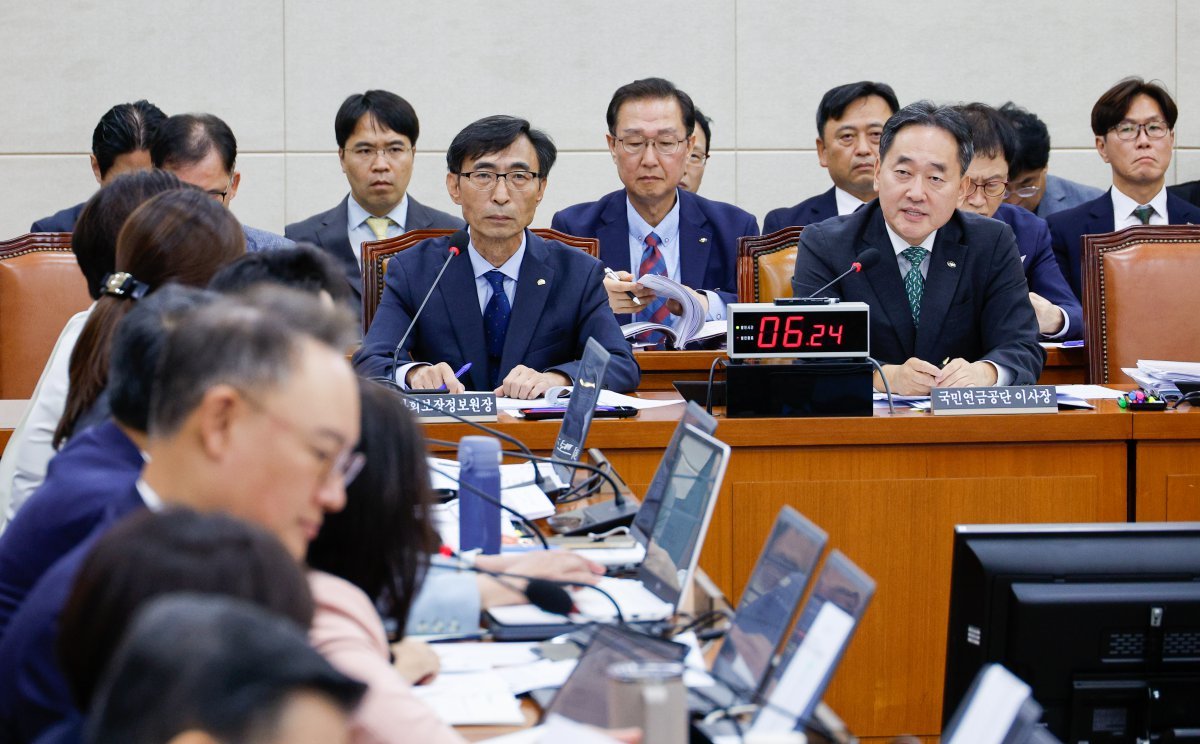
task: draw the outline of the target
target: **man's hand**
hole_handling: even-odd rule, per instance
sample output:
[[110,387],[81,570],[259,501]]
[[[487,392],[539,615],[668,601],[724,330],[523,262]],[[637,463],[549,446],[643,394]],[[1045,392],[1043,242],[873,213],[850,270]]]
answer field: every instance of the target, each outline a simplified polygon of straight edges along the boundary
[[1036,315],[1040,334],[1048,336],[1052,336],[1062,331],[1065,324],[1065,316],[1060,308],[1034,292],[1030,292],[1029,297]]
[[[506,555],[479,555],[476,560],[477,567],[486,570],[554,580],[593,585],[604,572],[604,567],[583,557],[567,551],[552,550]],[[529,602],[522,592],[526,583],[523,579],[505,578],[501,581],[491,577],[480,575],[481,604],[484,609],[507,604],[523,604]]]
[[394,658],[393,665],[403,678],[413,685],[427,684],[433,681],[440,669],[440,660],[437,654],[423,641],[411,638],[406,638],[391,646]]
[[[708,313],[709,299],[705,293],[688,288],[691,293],[696,296],[702,308],[705,316]],[[674,315],[681,315],[683,311],[682,303],[672,299],[667,301],[666,305],[670,313]]]
[[511,370],[494,392],[498,396],[527,400],[539,397],[551,387],[570,385],[570,380],[563,374],[556,372],[539,372],[523,365],[518,365]]
[[[892,393],[898,395],[929,395],[931,389],[936,383],[938,376],[941,371],[937,366],[923,360],[914,357],[908,359],[903,365],[882,365],[883,374],[887,377]],[[880,382],[875,388],[883,392],[883,386]]]
[[985,361],[970,363],[961,358],[954,358],[941,369],[934,386],[941,387],[955,387],[988,386],[994,385],[997,380],[997,374],[995,366]]
[[465,387],[454,375],[454,370],[446,363],[442,362],[435,365],[421,365],[410,368],[407,372],[405,382],[410,390],[423,389],[436,389],[444,384],[449,393],[461,393],[465,391]]
[[[603,281],[604,287],[607,293],[610,307],[615,314],[635,313],[645,309],[656,297],[655,292],[636,283],[629,272],[616,272],[617,280],[606,277]],[[637,306],[628,295],[629,291],[638,297],[642,304]]]

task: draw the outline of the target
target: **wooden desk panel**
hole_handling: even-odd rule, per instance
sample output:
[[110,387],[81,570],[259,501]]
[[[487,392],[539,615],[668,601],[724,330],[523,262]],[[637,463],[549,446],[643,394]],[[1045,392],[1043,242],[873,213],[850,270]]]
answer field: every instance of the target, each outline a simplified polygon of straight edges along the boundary
[[1136,521],[1200,521],[1200,408],[1186,404],[1177,410],[1158,412],[1139,412],[1131,414],[1136,452]]

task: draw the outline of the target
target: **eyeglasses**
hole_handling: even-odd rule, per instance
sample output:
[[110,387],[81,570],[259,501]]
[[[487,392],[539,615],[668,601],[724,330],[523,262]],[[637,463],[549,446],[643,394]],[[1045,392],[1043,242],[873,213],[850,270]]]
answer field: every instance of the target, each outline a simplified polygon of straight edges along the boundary
[[985,196],[992,198],[997,198],[1002,196],[1007,193],[1007,181],[1001,180],[990,180],[984,183],[978,183],[973,180],[968,180],[967,190],[965,196],[969,197],[974,194],[977,190],[982,190]]
[[1170,128],[1165,121],[1156,120],[1141,124],[1130,121],[1123,121],[1108,130],[1115,133],[1119,140],[1131,141],[1136,139],[1140,131],[1144,131],[1147,137],[1151,139],[1160,139],[1164,137],[1170,132]]
[[263,414],[273,423],[294,435],[310,452],[319,464],[320,482],[325,483],[335,475],[348,488],[366,464],[366,454],[350,449],[344,449],[336,455],[332,455],[324,449],[310,442],[308,434],[293,422],[272,412],[263,404],[244,392],[239,391],[243,400],[251,407]]
[[711,155],[705,153],[697,152],[689,153],[688,160],[688,164],[694,166],[704,166]]
[[480,191],[490,191],[495,189],[500,179],[504,179],[509,189],[525,192],[540,178],[537,172],[521,170],[505,173],[498,173],[490,171],[478,171],[459,173],[460,177],[466,178],[471,186]]
[[349,152],[354,159],[363,163],[371,163],[381,154],[388,162],[397,162],[413,152],[413,148],[403,145],[392,145],[390,146],[377,148],[365,146],[356,147]]
[[230,175],[229,181],[225,189],[221,191],[211,190],[206,191],[207,194],[214,199],[224,204],[227,196],[232,188],[233,180],[233,175]]
[[649,146],[653,147],[659,155],[668,156],[675,155],[688,140],[680,139],[658,138],[654,139],[638,138],[625,138],[615,140],[621,144],[624,151],[629,154],[640,154]]
[[1006,199],[1014,195],[1020,198],[1030,198],[1037,194],[1040,189],[1038,186],[1031,185],[1011,190],[1006,190],[1004,196]]

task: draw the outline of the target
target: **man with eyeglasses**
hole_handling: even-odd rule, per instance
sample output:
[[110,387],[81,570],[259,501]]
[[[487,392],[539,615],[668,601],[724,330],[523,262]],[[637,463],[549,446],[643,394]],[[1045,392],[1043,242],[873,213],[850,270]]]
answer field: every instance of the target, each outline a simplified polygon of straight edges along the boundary
[[711,120],[696,107],[695,112],[696,124],[692,131],[695,141],[688,156],[685,167],[685,171],[680,183],[681,188],[692,193],[698,193],[710,155],[711,133]]
[[1167,90],[1159,83],[1132,76],[1119,82],[1101,96],[1092,109],[1091,122],[1097,151],[1112,170],[1113,184],[1108,193],[1072,209],[1051,215],[1048,219],[1055,255],[1075,295],[1082,299],[1081,236],[1091,234],[1103,234],[1135,225],[1200,224],[1200,209],[1167,192],[1164,179],[1171,160],[1178,109]]
[[1048,339],[1058,341],[1083,338],[1082,307],[1070,290],[1055,259],[1046,222],[1027,210],[1005,203],[1010,160],[1018,148],[1016,134],[1006,118],[995,109],[983,103],[971,103],[955,107],[971,129],[974,155],[967,171],[966,193],[959,199],[958,208],[1003,221],[1011,227],[1016,238],[1023,270],[1029,285],[1029,297],[1037,316],[1040,334]]
[[874,178],[880,136],[885,122],[899,107],[897,98],[892,88],[884,82],[861,81],[835,87],[826,92],[819,103],[816,118],[817,133],[816,148],[821,167],[826,168],[834,184],[829,190],[792,206],[775,209],[768,213],[763,224],[763,234],[769,234],[790,226],[806,226],[837,216],[853,213],[876,197]]
[[1009,193],[1005,200],[1010,204],[1021,207],[1044,219],[1050,215],[1095,199],[1103,194],[1103,190],[1047,173],[1051,146],[1050,134],[1046,125],[1036,115],[1008,101],[999,110],[1016,132],[1018,144],[1014,157],[1009,160]]
[[[212,114],[181,114],[167,118],[158,128],[151,145],[150,154],[154,167],[171,172],[181,180],[205,191],[213,198],[228,208],[238,191],[241,175],[236,169],[237,143],[233,132],[224,121]],[[294,242],[282,236],[243,224],[247,252],[294,247]]]
[[354,310],[360,310],[362,295],[362,243],[389,238],[417,229],[459,229],[464,223],[457,217],[421,204],[408,193],[419,132],[419,122],[415,110],[404,98],[385,90],[369,90],[348,96],[336,113],[334,125],[340,163],[351,191],[336,207],[286,226],[285,236],[298,242],[310,242],[325,250],[338,261],[350,286]]
[[[446,185],[451,199],[462,207],[470,238],[467,249],[447,262],[449,237],[426,240],[398,254],[388,264],[384,296],[361,348],[354,357],[355,368],[366,377],[388,377],[411,389],[487,390],[506,397],[528,399],[539,397],[551,386],[572,384],[588,338],[594,338],[612,354],[603,386],[621,392],[635,390],[641,374],[608,306],[600,262],[578,249],[538,237],[527,229],[543,196],[557,152],[551,139],[524,119],[493,115],[470,124],[455,137],[448,150]],[[437,284],[414,327],[412,321],[429,289]],[[398,368],[393,354],[403,340]]]
[[600,239],[600,260],[618,276],[604,280],[610,307],[625,323],[632,319],[667,323],[683,310],[673,301],[668,303],[635,281],[645,274],[665,275],[693,290],[706,313],[706,320],[724,320],[726,303],[737,301],[736,249],[738,238],[759,233],[754,216],[733,205],[707,199],[680,188],[688,157],[694,147],[695,107],[690,97],[665,79],[651,77],[624,85],[614,93],[607,110],[607,144],[624,188],[593,202],[577,204],[556,213],[551,227],[568,234]]

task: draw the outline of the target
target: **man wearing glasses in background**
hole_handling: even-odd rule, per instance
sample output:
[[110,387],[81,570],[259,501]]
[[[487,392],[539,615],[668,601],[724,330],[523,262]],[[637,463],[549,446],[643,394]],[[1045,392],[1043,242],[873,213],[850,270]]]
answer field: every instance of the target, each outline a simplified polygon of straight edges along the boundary
[[1112,169],[1113,185],[1107,194],[1074,208],[1051,215],[1048,219],[1054,251],[1065,276],[1077,297],[1082,298],[1081,235],[1107,233],[1135,225],[1200,224],[1200,209],[1165,191],[1165,175],[1171,160],[1178,109],[1167,90],[1159,83],[1131,77],[1119,82],[1102,95],[1092,109],[1091,120],[1097,152]]
[[[526,399],[539,397],[551,386],[572,384],[587,340],[592,337],[612,354],[603,385],[620,393],[635,390],[641,374],[607,304],[601,263],[581,250],[537,237],[527,229],[545,192],[547,176],[557,156],[552,140],[521,118],[494,115],[472,123],[457,135],[447,151],[447,189],[452,200],[461,206],[471,240],[465,251],[449,260],[449,237],[424,240],[389,261],[383,300],[353,362],[361,375],[389,377],[412,390],[444,387],[450,392],[494,390],[498,395]],[[408,333],[420,304],[436,282],[427,306]],[[395,349],[406,335],[397,364]]]
[[975,153],[966,172],[965,194],[958,200],[958,209],[1001,220],[1011,227],[1016,238],[1023,270],[1029,286],[1029,298],[1037,316],[1040,335],[1056,342],[1083,338],[1082,306],[1068,287],[1054,255],[1046,222],[1027,210],[1005,203],[1009,165],[1017,149],[1017,137],[1007,119],[995,109],[982,103],[971,103],[955,107],[970,127]]
[[1050,136],[1046,124],[1035,115],[1011,102],[1007,102],[999,110],[1016,132],[1018,144],[1015,156],[1009,162],[1009,193],[1005,201],[1025,209],[1044,219],[1050,215],[1079,205],[1103,195],[1103,190],[1047,173],[1051,146]]
[[684,174],[680,182],[680,187],[692,193],[698,193],[704,175],[707,162],[710,156],[711,134],[711,120],[696,107],[695,112],[696,124],[692,132],[695,140],[687,159]]
[[[151,145],[150,153],[153,166],[170,172],[184,182],[200,188],[227,208],[238,192],[241,175],[236,169],[237,145],[235,135],[224,121],[212,114],[182,114],[167,118],[158,128]],[[295,247],[294,241],[271,232],[243,225],[247,252]]]
[[364,93],[351,95],[342,104],[335,117],[335,134],[340,164],[350,187],[350,193],[334,208],[289,225],[285,229],[285,237],[318,245],[338,261],[350,286],[355,309],[360,311],[362,287],[361,243],[398,236],[409,230],[437,228],[456,229],[464,226],[461,219],[423,205],[408,194],[420,124],[413,107],[402,97],[385,90],[369,90]]
[[[635,313],[633,320],[666,323],[682,308],[657,297],[635,280],[648,273],[668,276],[695,292],[708,320],[725,319],[725,304],[737,300],[736,245],[739,237],[758,234],[757,222],[751,214],[733,205],[709,200],[679,188],[688,158],[695,144],[696,113],[691,97],[662,78],[647,78],[623,86],[614,93],[607,111],[607,144],[624,188],[593,202],[574,205],[556,213],[551,227],[571,235],[600,239],[600,260],[617,275],[604,281],[610,307],[619,315]],[[631,291],[640,301],[639,305],[630,298]]]

